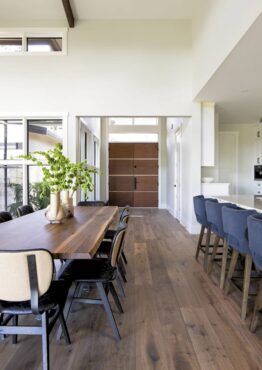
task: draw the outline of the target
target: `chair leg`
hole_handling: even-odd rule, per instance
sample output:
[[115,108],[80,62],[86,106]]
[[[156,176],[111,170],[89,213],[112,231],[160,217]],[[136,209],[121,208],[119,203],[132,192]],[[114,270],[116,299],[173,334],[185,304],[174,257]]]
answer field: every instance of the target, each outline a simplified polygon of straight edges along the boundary
[[[63,313],[65,320],[67,320],[73,301],[78,289],[78,284],[75,282],[73,282],[70,287],[66,301],[64,308]],[[61,337],[62,333],[62,329],[61,325],[60,325],[57,331],[57,339],[58,341]]]
[[96,285],[103,303],[103,304],[109,320],[115,336],[116,340],[120,340],[121,338],[116,322],[107,296],[102,282],[96,282]]
[[245,267],[244,272],[243,291],[242,301],[241,314],[241,319],[244,320],[245,320],[247,312],[247,308],[249,292],[250,283],[252,266],[252,256],[249,254],[248,253],[245,257]]
[[118,309],[119,313],[124,313],[122,306],[116,291],[114,286],[112,282],[110,282],[109,285],[109,289],[116,305]]
[[[18,315],[14,315],[12,321],[14,326],[17,326],[18,324]],[[13,335],[12,338],[12,344],[17,344],[17,337],[18,337],[17,335]]]
[[239,254],[239,252],[235,250],[233,250],[231,259],[229,268],[228,273],[226,280],[225,287],[224,291],[226,295],[229,293],[230,285],[233,274],[235,270],[235,269]]
[[211,235],[211,230],[209,227],[207,230],[206,241],[204,257],[204,270],[207,271],[208,261],[209,250]]
[[128,264],[128,262],[125,254],[123,250],[122,253],[121,252],[123,260],[126,265]]
[[121,264],[120,263],[118,266],[118,269],[123,281],[124,281],[126,284],[127,280],[123,271],[122,268]]
[[250,325],[250,330],[251,332],[255,332],[256,330],[259,318],[259,311],[261,310],[262,306],[262,279],[261,279],[259,284],[259,288],[257,296],[255,301],[255,305],[253,313],[252,318]]
[[121,293],[122,298],[123,297],[126,297],[123,285],[119,276],[118,272],[117,271],[116,281],[119,289]]
[[223,244],[223,248],[222,263],[220,275],[220,289],[223,290],[225,281],[226,271],[227,264],[228,252],[228,244],[226,240],[224,238]]
[[42,321],[42,346],[43,364],[43,370],[48,370],[50,369],[49,358],[49,344],[48,325],[48,321],[47,312],[45,312],[41,315]]
[[121,268],[125,276],[126,276],[127,273],[126,270],[123,260],[121,254],[118,262],[121,266]]
[[201,228],[198,241],[197,248],[195,256],[196,260],[198,259],[199,254],[201,247],[203,239],[205,228],[202,224]]
[[70,345],[71,343],[70,337],[68,331],[67,327],[63,313],[62,309],[61,311],[60,309],[59,320],[62,330],[62,332],[66,342],[66,344]]
[[210,275],[212,271],[215,257],[216,257],[217,250],[219,245],[220,238],[217,234],[214,241],[214,244],[212,254],[210,260],[208,264],[208,268],[207,271],[208,275]]

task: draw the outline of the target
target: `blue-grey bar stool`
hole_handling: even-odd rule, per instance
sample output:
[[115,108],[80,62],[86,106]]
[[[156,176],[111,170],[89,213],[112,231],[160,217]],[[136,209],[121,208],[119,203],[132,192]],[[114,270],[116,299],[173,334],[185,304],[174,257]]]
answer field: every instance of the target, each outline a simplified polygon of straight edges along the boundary
[[[198,259],[199,253],[200,251],[204,253],[204,269],[207,270],[210,243],[211,233],[211,224],[208,222],[206,212],[205,202],[208,200],[215,202],[218,200],[210,198],[205,198],[203,195],[193,196],[194,211],[195,211],[196,218],[198,222],[201,226],[199,238],[198,240],[196,253],[195,258]],[[206,241],[205,245],[202,244],[205,231],[207,231],[206,237]]]
[[241,316],[242,320],[245,320],[247,312],[247,307],[251,274],[252,264],[252,259],[251,252],[249,248],[247,221],[248,217],[258,213],[254,210],[250,210],[239,208],[231,208],[226,206],[222,208],[222,216],[224,229],[226,234],[226,238],[227,246],[230,246],[232,249],[232,255],[226,280],[225,287],[225,294],[229,293],[231,282],[239,255],[243,255],[245,258],[244,276],[243,285],[242,299],[241,312]]
[[[247,221],[248,225],[249,247],[252,255],[253,261],[257,270],[262,271],[262,214],[255,215],[249,216]],[[252,319],[251,318],[250,331],[255,332],[257,327],[259,316],[259,312],[262,308],[262,279],[260,279],[259,287],[258,292],[255,303]]]
[[228,256],[228,248],[224,248],[226,234],[224,230],[222,216],[222,207],[226,206],[229,207],[236,207],[231,203],[223,203],[215,202],[208,200],[205,203],[206,209],[207,219],[211,226],[211,231],[215,236],[214,245],[211,257],[209,262],[208,269],[208,274],[211,274],[213,267],[214,262],[216,257],[217,257],[219,244],[221,238],[223,243],[223,248],[222,263],[220,275],[220,288],[223,289],[225,279],[226,271],[226,267]]

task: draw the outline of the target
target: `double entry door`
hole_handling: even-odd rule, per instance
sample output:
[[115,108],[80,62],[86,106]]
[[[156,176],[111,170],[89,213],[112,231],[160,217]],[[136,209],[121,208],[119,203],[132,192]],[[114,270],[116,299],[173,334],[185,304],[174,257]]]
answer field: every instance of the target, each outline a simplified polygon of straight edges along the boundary
[[158,207],[158,143],[109,143],[109,201],[110,205],[123,206],[127,204],[134,207]]

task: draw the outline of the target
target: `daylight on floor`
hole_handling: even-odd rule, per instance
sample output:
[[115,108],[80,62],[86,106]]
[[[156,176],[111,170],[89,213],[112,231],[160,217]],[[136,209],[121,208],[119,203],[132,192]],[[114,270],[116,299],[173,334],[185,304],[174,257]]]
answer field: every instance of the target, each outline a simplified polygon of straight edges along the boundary
[[262,1],[158,0],[0,0],[0,311],[0,370],[262,370],[262,76],[261,72]]

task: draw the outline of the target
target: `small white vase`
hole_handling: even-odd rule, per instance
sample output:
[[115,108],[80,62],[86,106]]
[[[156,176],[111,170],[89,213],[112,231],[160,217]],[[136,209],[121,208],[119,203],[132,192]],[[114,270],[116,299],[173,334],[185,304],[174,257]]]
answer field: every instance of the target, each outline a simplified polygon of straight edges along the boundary
[[74,209],[73,202],[73,198],[69,196],[69,191],[67,190],[68,191],[64,191],[63,197],[63,201],[62,203],[66,217],[73,217],[74,215]]
[[60,192],[50,193],[50,204],[47,208],[45,215],[47,219],[48,219],[50,223],[61,223],[62,220],[65,216],[64,208],[62,206],[60,202]]

